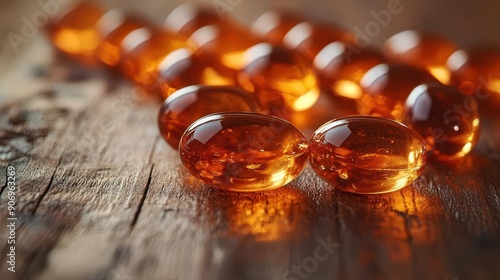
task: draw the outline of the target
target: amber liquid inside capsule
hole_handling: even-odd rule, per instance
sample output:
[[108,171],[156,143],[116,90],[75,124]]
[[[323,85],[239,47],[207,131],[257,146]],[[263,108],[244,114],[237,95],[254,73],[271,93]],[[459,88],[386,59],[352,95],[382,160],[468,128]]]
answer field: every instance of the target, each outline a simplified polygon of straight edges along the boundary
[[410,184],[418,178],[421,173],[426,162],[426,149],[422,138],[416,133],[402,124],[387,119],[361,116],[352,116],[331,121],[323,125],[314,133],[310,143],[310,162],[314,171],[323,179],[339,190],[349,192],[361,194],[373,194],[390,192],[398,190]]
[[256,34],[261,37],[264,41],[268,42],[274,45],[279,45],[283,44],[283,39],[288,32],[295,26],[304,21],[302,17],[294,14],[286,13],[272,10],[264,13],[256,20],[252,26],[252,32]]
[[98,27],[102,40],[96,50],[96,56],[104,63],[109,66],[114,67],[118,65],[122,59],[123,53],[122,42],[126,36],[135,30],[146,26],[146,24],[134,18],[128,17],[119,11],[115,10],[112,10],[108,12],[99,20]]
[[285,36],[283,40],[283,43],[286,47],[298,52],[310,59],[313,60],[322,49],[329,44],[336,41],[340,41],[354,45],[357,43],[354,36],[348,32],[331,25],[321,24],[315,24],[308,22],[302,22],[291,29]]
[[438,82],[434,77],[424,70],[403,65],[393,64],[380,64],[369,70],[363,77],[361,81],[361,85],[363,92],[362,96],[357,101],[357,107],[360,114],[378,116],[393,119],[398,121],[402,121],[402,115],[404,107],[404,102],[413,89],[420,84],[432,82]]
[[254,95],[239,88],[226,86],[189,86],[176,92],[166,99],[161,108],[158,119],[158,123],[161,134],[167,143],[177,150],[180,139],[182,135],[189,125],[201,117],[214,113],[233,111],[234,112],[251,112],[265,114],[268,112],[261,107]]
[[307,141],[303,134],[289,123],[276,117],[247,113],[222,113],[207,116],[200,119],[191,125],[182,136],[179,148],[182,163],[191,174],[210,186],[226,190],[239,191],[258,191],[278,188],[290,182],[298,176],[305,167],[308,157]]
[[192,3],[184,3],[172,10],[165,20],[164,24],[165,28],[175,34],[180,34],[187,37],[191,36],[195,31],[205,26],[212,25],[226,24],[230,25],[235,23],[227,17],[224,17],[224,22],[215,10]]
[[442,85],[431,85],[422,85],[414,89],[406,101],[404,123],[417,132],[425,139],[428,148],[432,153],[435,158],[442,160],[453,160],[464,156],[469,153],[476,143],[479,136],[479,115],[475,98],[462,96],[459,91],[454,88]]
[[235,25],[211,25],[200,28],[189,38],[195,43],[198,48],[198,51],[204,56],[210,56],[214,57],[222,64],[234,70],[240,70],[243,66],[245,61],[243,55],[246,50],[252,46],[260,42],[260,40],[254,36],[248,31],[242,27]]
[[488,48],[480,48],[478,49],[468,51],[460,50],[454,53],[448,60],[448,66],[452,72],[452,84],[459,87],[461,93],[467,95],[474,95],[480,100],[487,100],[492,95],[498,98],[500,95],[500,49]]
[[450,72],[446,64],[448,59],[458,48],[453,42],[439,35],[422,33],[414,30],[408,30],[399,33],[393,36],[386,41],[383,48],[384,53],[388,58],[394,62],[407,64],[415,67],[419,67],[427,70],[437,79],[444,84],[448,84],[450,80]]
[[144,28],[135,30],[126,36],[123,42],[123,47],[127,53],[124,57],[122,65],[122,71],[124,75],[133,79],[138,84],[148,91],[154,92],[158,90],[158,67],[165,57],[172,52],[181,48],[191,48],[193,47],[185,38],[176,36],[163,30]]
[[314,65],[319,73],[322,80],[334,95],[350,99],[357,99],[361,97],[362,91],[360,84],[362,78],[366,72],[375,66],[384,62],[385,60],[381,54],[366,48],[361,49],[351,45],[337,41],[329,44],[319,52],[314,61]]
[[268,108],[270,113],[285,118],[289,118],[293,112],[305,110],[309,108],[317,101],[320,92],[319,90],[316,76],[312,67],[306,59],[284,48],[280,47],[272,46],[266,43],[262,43],[251,48],[244,54],[247,62],[239,76],[239,82],[248,91],[253,92],[257,95],[262,105]]
[[72,58],[91,65],[95,65],[97,61],[94,55],[97,48],[101,40],[96,24],[104,13],[104,10],[100,7],[87,2],[83,2],[78,4],[54,22],[49,25],[49,30],[50,36],[55,47],[72,57]]
[[210,56],[203,56],[187,48],[182,48],[171,53],[159,64],[159,75],[158,80],[161,93],[165,99],[177,90],[187,86],[200,84],[209,85],[237,85],[237,72],[223,65],[216,59]]

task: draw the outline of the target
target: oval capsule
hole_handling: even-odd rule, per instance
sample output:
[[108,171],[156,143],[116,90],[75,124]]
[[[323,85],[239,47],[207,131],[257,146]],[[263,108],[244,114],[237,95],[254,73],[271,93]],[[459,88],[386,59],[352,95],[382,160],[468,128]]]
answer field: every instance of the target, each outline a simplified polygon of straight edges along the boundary
[[375,194],[396,191],[410,184],[418,178],[421,173],[426,162],[426,149],[423,139],[415,132],[402,124],[388,119],[365,116],[352,116],[333,120],[324,124],[314,133],[309,145],[310,151],[310,162],[313,169],[320,177],[342,191],[361,194]]
[[105,12],[103,8],[94,4],[87,2],[82,2],[71,8],[53,21],[49,22],[48,26],[49,34],[53,43],[56,48],[70,57],[86,64],[93,66],[98,65],[97,60],[94,55],[97,48],[102,38],[101,38],[96,25]]
[[210,115],[202,118],[193,123],[182,136],[179,147],[180,156],[182,163],[191,174],[205,183],[213,187],[226,190],[246,192],[267,190],[281,187],[295,179],[303,170],[307,162],[308,156],[307,140],[303,134],[289,122],[276,117],[251,113],[220,113]]
[[190,124],[202,117],[214,113],[231,111],[238,112],[252,112],[265,114],[267,111],[261,107],[258,101],[254,95],[237,87],[225,86],[203,86],[195,85],[180,89],[166,99],[161,108],[159,113],[158,122],[160,133],[167,143],[175,149],[178,149],[179,142],[182,135]]
[[267,107],[271,114],[284,118],[289,119],[294,112],[303,111],[313,106],[319,97],[320,93],[316,75],[313,66],[303,57],[285,48],[271,45],[267,43],[262,43],[252,47],[245,52],[246,64],[239,74],[238,79],[240,85],[247,90],[256,94],[262,105]]
[[387,58],[393,62],[406,64],[415,67],[425,69],[443,84],[449,83],[450,79],[450,72],[446,65],[448,59],[458,48],[456,44],[444,37],[437,34],[421,32],[414,30],[407,30],[396,34],[389,38],[383,45],[383,51]]

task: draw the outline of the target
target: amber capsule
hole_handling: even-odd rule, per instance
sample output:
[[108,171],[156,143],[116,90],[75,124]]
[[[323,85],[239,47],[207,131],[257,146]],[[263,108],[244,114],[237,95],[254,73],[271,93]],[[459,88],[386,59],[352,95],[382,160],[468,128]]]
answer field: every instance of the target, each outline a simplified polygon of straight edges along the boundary
[[126,16],[123,12],[116,10],[111,10],[102,16],[97,25],[97,27],[102,39],[96,50],[96,56],[104,63],[109,66],[113,67],[117,66],[122,59],[123,52],[122,43],[125,37],[133,31],[146,26],[144,22],[135,18]]
[[411,93],[406,102],[404,116],[404,123],[417,132],[425,139],[428,150],[431,151],[434,157],[440,160],[451,160],[463,157],[470,152],[478,140],[479,132],[479,114],[477,108],[477,100],[472,96],[467,97],[462,95],[458,90],[452,87],[436,84],[417,86]]
[[144,27],[133,31],[124,38],[122,46],[127,54],[123,56],[122,71],[124,75],[131,78],[137,83],[149,91],[154,91],[158,90],[158,66],[169,53],[181,48],[194,48],[185,38],[177,36],[163,30]]
[[319,96],[319,91],[316,76],[312,67],[306,59],[285,48],[274,46],[266,43],[262,43],[249,49],[245,54],[246,64],[239,75],[239,81],[242,86],[249,91],[255,93],[258,97],[262,105],[268,108],[271,114],[287,118],[295,111],[302,111],[311,107],[317,100]]
[[207,116],[195,121],[182,136],[179,147],[180,156],[182,163],[191,174],[207,184],[220,189],[245,192],[266,190],[278,188],[292,181],[302,172],[307,162],[308,156],[307,140],[299,130],[289,123],[276,117],[251,113],[221,113]]
[[304,21],[302,17],[294,14],[272,10],[266,12],[259,17],[253,24],[251,29],[253,33],[258,35],[265,41],[270,43],[274,45],[279,45],[283,44],[283,39],[288,32],[295,26]]
[[485,100],[491,95],[500,96],[500,48],[479,48],[467,51],[463,50],[460,50],[454,53],[449,59],[447,64],[452,72],[452,84],[459,87],[462,94],[469,95],[474,95],[480,100]]
[[97,61],[95,58],[95,51],[101,40],[96,24],[105,12],[102,8],[88,2],[81,2],[69,10],[49,25],[49,33],[53,43],[59,50],[80,61],[88,64],[95,65]]
[[166,56],[159,66],[159,75],[158,80],[161,93],[165,99],[176,90],[192,85],[202,84],[209,85],[237,85],[237,72],[233,69],[227,67],[223,65],[216,59],[210,56],[203,56],[193,50],[186,48],[181,48]]
[[361,86],[363,93],[361,97],[357,101],[357,106],[358,110],[361,114],[379,116],[392,119],[399,121],[402,119],[402,114],[405,100],[414,88],[420,84],[437,81],[433,76],[424,70],[403,65],[393,64],[380,64],[369,70],[363,77],[361,81]]
[[167,143],[177,150],[180,138],[188,126],[201,117],[214,113],[233,111],[236,112],[251,112],[265,114],[268,112],[261,107],[254,95],[239,88],[228,86],[200,86],[196,85],[183,88],[175,92],[165,100],[159,112],[158,123],[161,134]]
[[398,190],[410,184],[418,178],[421,173],[426,162],[426,148],[423,140],[418,134],[402,124],[388,119],[366,116],[352,116],[330,121],[322,126],[314,133],[310,142],[310,163],[314,171],[323,179],[342,191],[363,194],[373,194],[384,193]]
[[362,91],[360,84],[362,78],[366,72],[375,66],[384,62],[384,57],[376,51],[365,48],[361,48],[338,41],[329,44],[319,52],[314,61],[314,65],[323,81],[333,94],[350,99],[357,99],[361,97]]
[[187,37],[191,36],[195,31],[205,26],[210,25],[228,24],[229,25],[233,24],[232,20],[226,17],[222,20],[215,10],[210,8],[207,6],[203,6],[188,2],[180,5],[173,9],[164,21],[164,27],[171,32],[175,34],[180,34]]
[[248,31],[242,27],[235,25],[211,25],[200,28],[189,38],[198,46],[198,51],[204,56],[213,56],[222,64],[232,69],[240,70],[244,64],[244,60],[243,55],[246,50],[261,41]]
[[302,22],[291,29],[285,36],[282,43],[287,47],[300,53],[311,60],[313,60],[322,49],[329,44],[336,41],[345,42],[354,45],[356,44],[355,36],[346,31],[332,25],[318,23]]
[[446,65],[448,58],[459,48],[455,44],[446,38],[435,34],[418,32],[414,30],[408,30],[399,33],[391,37],[384,43],[383,50],[387,58],[394,62],[407,64],[415,67],[419,67],[427,70],[437,79],[444,84],[448,84],[450,79],[450,72]]

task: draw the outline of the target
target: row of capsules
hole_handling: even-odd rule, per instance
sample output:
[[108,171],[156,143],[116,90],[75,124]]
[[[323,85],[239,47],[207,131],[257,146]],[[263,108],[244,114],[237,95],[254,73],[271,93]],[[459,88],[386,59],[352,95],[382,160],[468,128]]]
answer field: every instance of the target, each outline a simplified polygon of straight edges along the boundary
[[[258,18],[250,32],[227,17],[222,21],[216,12],[191,4],[181,5],[172,11],[161,28],[116,11],[105,12],[100,8],[86,2],[75,7],[51,25],[50,34],[57,48],[81,61],[95,63],[96,58],[121,72],[146,90],[165,99],[161,108],[158,120],[161,134],[168,144],[179,150],[182,163],[190,173],[207,184],[217,188],[236,191],[255,191],[278,188],[292,181],[302,172],[309,158],[313,171],[340,190],[356,193],[382,193],[396,190],[411,184],[422,172],[428,150],[436,159],[447,160],[462,157],[470,151],[477,140],[479,121],[477,107],[454,87],[445,86],[451,79],[442,76],[453,72],[454,83],[470,90],[472,71],[482,72],[484,67],[456,51],[452,44],[441,38],[412,31],[396,35],[385,43],[383,55],[369,48],[361,48],[353,35],[330,25],[309,21],[295,15],[270,11]],[[294,112],[307,109],[315,103],[320,93],[319,84],[326,86],[331,92],[348,100],[355,100],[360,113],[377,117],[353,116],[331,121],[317,129],[310,141],[287,120]],[[449,68],[443,59],[452,53],[459,62],[449,62],[456,68]],[[456,106],[467,106],[459,112],[453,111]]]

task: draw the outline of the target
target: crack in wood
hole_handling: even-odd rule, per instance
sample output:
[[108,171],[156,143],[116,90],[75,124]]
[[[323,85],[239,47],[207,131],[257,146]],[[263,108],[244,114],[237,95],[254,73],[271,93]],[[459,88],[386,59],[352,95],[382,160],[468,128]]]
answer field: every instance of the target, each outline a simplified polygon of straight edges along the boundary
[[130,230],[131,232],[134,228],[137,222],[139,217],[144,203],[146,199],[147,193],[148,195],[150,185],[152,181],[152,176],[154,168],[154,164],[152,164],[151,167],[148,178],[148,180],[143,193],[140,201],[136,211],[134,215],[133,219],[130,225]]
[[31,212],[32,215],[35,214],[38,208],[42,201],[49,191],[52,185],[57,172],[59,167],[60,167],[62,160],[62,156],[61,156],[52,175],[48,184],[36,201],[33,209]]

